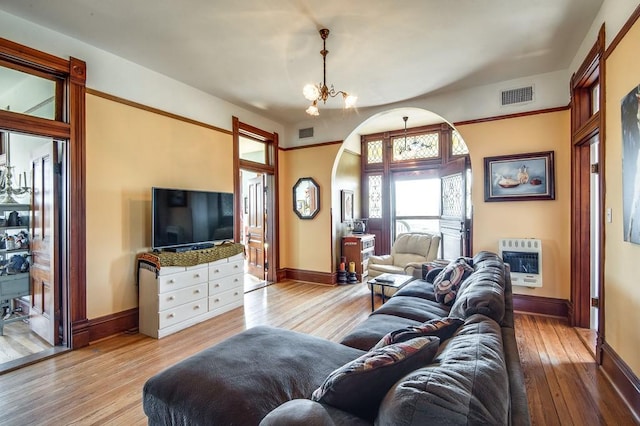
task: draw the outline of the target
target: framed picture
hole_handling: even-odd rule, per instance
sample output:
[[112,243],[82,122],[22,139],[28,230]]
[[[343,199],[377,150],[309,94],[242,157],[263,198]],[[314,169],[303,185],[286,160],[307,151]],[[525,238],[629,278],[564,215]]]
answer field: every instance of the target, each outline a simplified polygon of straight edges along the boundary
[[640,125],[639,117],[640,107],[640,84],[631,90],[622,100],[621,105],[622,147],[622,193],[623,225],[624,241],[640,245]]
[[354,218],[354,192],[350,190],[341,190],[341,221],[344,222],[352,221]]
[[498,201],[551,200],[555,199],[554,164],[554,151],[509,155],[484,158],[485,186],[485,201],[489,202]]

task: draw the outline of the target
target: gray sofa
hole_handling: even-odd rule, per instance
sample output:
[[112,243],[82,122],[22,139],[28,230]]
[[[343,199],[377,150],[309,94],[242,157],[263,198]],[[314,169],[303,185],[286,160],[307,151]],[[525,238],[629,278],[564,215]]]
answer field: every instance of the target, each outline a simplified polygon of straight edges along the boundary
[[[433,272],[423,280],[413,281],[395,294],[339,343],[291,331],[268,327],[255,327],[238,334],[179,363],[149,379],[143,388],[143,407],[150,425],[328,425],[412,425],[435,424],[462,425],[529,425],[530,421],[525,388],[514,332],[511,281],[502,260],[494,253],[482,252],[473,257],[473,270],[460,286],[451,306],[436,302],[433,284],[429,282],[437,272]],[[400,376],[369,376],[370,371],[353,375],[357,382],[333,395],[333,399],[310,399],[331,373],[375,352],[372,348],[388,333],[443,319],[458,321],[450,335],[430,338],[434,348],[428,361],[411,365],[405,363]],[[378,399],[364,400],[372,392],[380,394]]]

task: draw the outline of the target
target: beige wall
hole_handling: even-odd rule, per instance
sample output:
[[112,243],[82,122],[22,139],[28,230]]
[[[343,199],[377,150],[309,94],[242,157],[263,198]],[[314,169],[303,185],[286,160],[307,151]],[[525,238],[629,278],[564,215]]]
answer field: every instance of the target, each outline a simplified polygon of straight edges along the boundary
[[87,223],[87,315],[90,319],[137,307],[137,288],[135,282],[135,253],[148,250],[151,242],[150,196],[152,186],[227,191],[233,191],[232,148],[232,135],[184,122],[92,95],[86,95],[87,161],[87,189],[86,217]]
[[[341,146],[340,144],[330,144],[301,149],[284,150],[280,153],[279,162],[280,224],[280,267],[308,271],[328,273],[333,271],[333,264],[331,256],[332,238],[332,210],[331,196],[332,171],[336,156]],[[318,184],[320,188],[320,210],[317,216],[310,220],[300,219],[293,211],[292,187],[300,177],[312,177]],[[339,206],[336,214],[340,215]]]
[[334,257],[333,259],[334,271],[337,267],[341,253],[341,247],[342,237],[350,233],[351,229],[348,224],[341,222],[342,206],[342,190],[351,190],[354,194],[354,218],[361,218],[360,212],[361,202],[360,196],[361,190],[361,156],[346,150],[342,150],[338,155],[335,175],[333,183],[332,205],[335,206],[335,213],[333,219],[334,245]]
[[[497,252],[499,238],[538,238],[543,242],[543,288],[514,287],[514,293],[565,299],[570,299],[570,185],[571,181],[570,150],[570,111],[561,111],[459,126],[457,127],[469,149],[472,166],[473,240],[473,251],[487,250]],[[484,202],[484,157],[534,152],[555,151],[556,200],[543,201]]]
[[637,350],[640,346],[640,295],[637,265],[640,259],[640,246],[623,241],[622,188],[622,159],[621,101],[629,92],[640,84],[640,23],[636,23],[608,58],[606,62],[606,105],[605,178],[606,182],[605,207],[612,209],[612,223],[605,223],[605,267],[604,271],[605,327],[605,340],[626,363],[636,375],[640,375],[640,354]]

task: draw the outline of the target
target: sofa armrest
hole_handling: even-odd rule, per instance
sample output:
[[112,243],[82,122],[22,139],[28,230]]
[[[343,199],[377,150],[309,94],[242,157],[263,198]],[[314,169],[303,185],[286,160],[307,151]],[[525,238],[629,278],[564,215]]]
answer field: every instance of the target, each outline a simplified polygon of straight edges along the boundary
[[393,265],[393,256],[391,255],[371,255],[368,260],[370,264],[376,264]]

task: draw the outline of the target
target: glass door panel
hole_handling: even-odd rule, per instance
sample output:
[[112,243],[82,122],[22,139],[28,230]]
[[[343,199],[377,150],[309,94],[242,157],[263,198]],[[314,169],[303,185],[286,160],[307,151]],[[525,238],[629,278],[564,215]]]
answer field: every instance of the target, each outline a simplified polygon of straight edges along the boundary
[[439,233],[441,187],[439,178],[427,176],[404,176],[394,179],[393,192],[393,217],[394,241],[398,234],[409,232],[420,232]]

